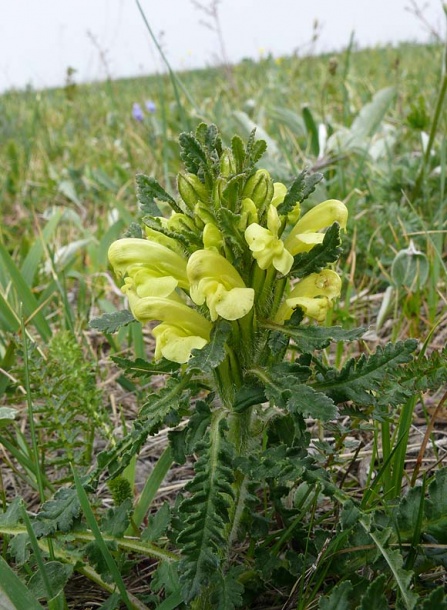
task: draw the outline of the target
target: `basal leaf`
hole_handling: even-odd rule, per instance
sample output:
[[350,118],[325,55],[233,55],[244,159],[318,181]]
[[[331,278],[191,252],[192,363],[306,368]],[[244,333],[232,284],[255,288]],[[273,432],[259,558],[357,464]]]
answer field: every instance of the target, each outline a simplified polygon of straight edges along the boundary
[[304,277],[312,273],[316,273],[327,267],[330,264],[335,262],[339,259],[341,252],[340,228],[338,223],[334,223],[326,232],[322,243],[316,245],[308,252],[297,254],[294,258],[294,262],[291,271],[291,276],[300,278]]
[[123,310],[104,314],[100,317],[90,320],[89,327],[104,333],[114,333],[120,328],[128,325],[136,321],[132,314],[129,310]]
[[224,575],[217,573],[213,583],[214,587],[211,596],[212,607],[218,610],[233,610],[242,606],[243,602],[242,595],[244,591],[243,585],[239,582],[238,577],[243,568],[233,568]]
[[423,601],[420,607],[421,610],[447,610],[447,597],[445,593],[445,587],[441,586],[436,589],[432,591],[428,598]]
[[344,581],[334,587],[330,595],[326,597],[321,597],[318,606],[319,610],[343,610],[350,607],[350,599],[353,589],[352,585],[350,581]]
[[128,528],[130,521],[130,516],[132,512],[132,501],[129,497],[117,507],[114,507],[107,510],[106,514],[103,518],[101,524],[101,529],[103,533],[108,534],[116,538],[122,537]]
[[164,535],[169,525],[171,518],[171,511],[169,503],[165,501],[155,514],[148,517],[148,524],[142,533],[141,537],[143,541],[153,542],[159,540],[160,537]]
[[54,494],[53,498],[44,503],[39,511],[33,524],[34,531],[37,537],[49,535],[57,531],[64,532],[68,532],[72,527],[73,523],[80,515],[81,509],[77,493],[75,489],[71,488],[61,488]]
[[46,583],[41,571],[39,570],[32,576],[28,583],[28,586],[32,594],[38,599],[48,599],[47,587],[47,583],[49,584],[54,597],[60,593],[63,589],[71,576],[73,572],[73,567],[70,565],[62,563],[58,561],[50,561],[45,564],[45,570],[47,582]]
[[9,566],[1,555],[0,558],[0,572],[1,576],[0,583],[0,608],[3,610],[16,610],[20,609],[35,610],[44,610],[44,608],[37,600],[26,586]]
[[0,527],[13,527],[17,525],[21,522],[22,502],[23,502],[22,498],[16,497],[9,505],[6,511],[0,514]]
[[384,594],[384,589],[386,582],[386,578],[385,574],[380,574],[368,587],[364,595],[362,596],[361,603],[358,610],[389,610],[389,603]]

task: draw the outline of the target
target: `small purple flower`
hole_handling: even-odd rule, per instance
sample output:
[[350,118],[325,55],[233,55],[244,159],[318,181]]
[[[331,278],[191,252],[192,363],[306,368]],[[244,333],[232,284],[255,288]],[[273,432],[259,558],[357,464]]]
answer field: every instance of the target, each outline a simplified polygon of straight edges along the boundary
[[144,114],[140,104],[139,104],[135,102],[133,105],[132,110],[132,115],[135,120],[141,123],[144,119]]
[[156,111],[156,105],[153,100],[150,100],[146,101],[145,105],[148,112],[153,113]]

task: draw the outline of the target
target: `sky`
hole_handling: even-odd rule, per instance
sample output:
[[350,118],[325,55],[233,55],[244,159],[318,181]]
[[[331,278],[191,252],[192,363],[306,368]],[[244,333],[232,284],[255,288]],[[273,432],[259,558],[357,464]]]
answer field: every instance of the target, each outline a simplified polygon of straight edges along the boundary
[[[77,82],[146,74],[161,71],[163,66],[155,46],[151,40],[135,0],[0,0],[0,92],[12,88],[22,88],[29,84],[37,89],[64,84],[68,66],[76,70],[74,77]],[[226,54],[230,62],[237,62],[244,58],[257,58],[268,53],[278,56],[299,53],[339,50],[347,46],[352,32],[358,45],[362,47],[405,40],[425,42],[431,39],[430,28],[445,36],[445,20],[441,0],[219,0],[218,5],[221,32]],[[206,14],[195,6],[194,0],[140,0],[141,6],[173,69],[178,70],[213,65],[223,56],[217,33],[200,22],[209,20]],[[417,18],[414,13],[415,6],[422,10],[423,19]],[[202,5],[209,7],[213,0],[200,0]],[[318,34],[317,41],[311,42],[314,31]]]

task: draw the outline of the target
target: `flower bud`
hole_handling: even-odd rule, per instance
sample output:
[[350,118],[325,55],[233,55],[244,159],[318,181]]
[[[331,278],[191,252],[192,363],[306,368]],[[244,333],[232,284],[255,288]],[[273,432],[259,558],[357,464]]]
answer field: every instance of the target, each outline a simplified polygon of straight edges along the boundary
[[253,201],[258,209],[262,209],[269,205],[274,194],[274,189],[273,182],[268,171],[261,169],[255,172],[246,182],[242,193],[243,198],[248,197]]
[[[196,224],[201,224],[205,225],[208,223],[215,223],[215,219],[208,206],[203,203],[204,202],[199,201],[194,207],[194,211]],[[198,219],[200,223],[197,222]]]
[[204,228],[202,237],[203,243],[205,249],[213,249],[218,251],[223,247],[224,241],[221,233],[217,226],[211,223],[207,223]]
[[169,230],[181,233],[185,231],[189,231],[196,232],[196,227],[194,221],[190,218],[184,214],[180,213],[173,213],[169,219],[168,218],[167,227]]
[[214,181],[213,195],[213,199],[214,207],[218,209],[218,208],[222,207],[223,191],[226,187],[227,181],[224,177],[220,176]]
[[232,153],[228,150],[224,150],[221,156],[220,161],[220,171],[221,175],[227,177],[236,173],[236,169]]
[[209,191],[196,175],[190,173],[188,174],[179,174],[177,180],[178,191],[183,200],[192,211],[198,200],[206,202],[209,198]]

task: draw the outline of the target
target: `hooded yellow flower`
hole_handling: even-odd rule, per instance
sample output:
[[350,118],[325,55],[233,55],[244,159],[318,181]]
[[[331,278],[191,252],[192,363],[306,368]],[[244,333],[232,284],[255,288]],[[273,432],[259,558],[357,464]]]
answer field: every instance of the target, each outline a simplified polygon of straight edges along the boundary
[[291,317],[294,309],[298,307],[302,308],[307,316],[321,322],[325,319],[328,309],[333,306],[333,301],[340,295],[341,287],[341,279],[337,273],[329,269],[325,269],[318,273],[313,273],[299,281],[281,306],[275,318],[276,321],[281,323]]
[[285,240],[284,244],[287,250],[293,255],[311,250],[317,244],[322,243],[324,236],[321,230],[330,226],[335,222],[339,223],[342,229],[346,229],[348,211],[345,205],[341,201],[335,200],[328,200],[319,204],[306,213],[295,225]]
[[147,239],[133,238],[124,238],[116,241],[110,246],[108,254],[109,260],[117,276],[122,277],[126,274],[124,291],[132,288],[139,297],[156,296],[168,296],[178,287],[187,289],[189,285],[186,273],[186,260],[164,245]]
[[210,322],[200,314],[179,300],[152,296],[140,298],[130,289],[127,293],[130,307],[135,318],[143,323],[150,321],[159,321],[163,322],[151,330],[156,340],[155,359],[162,357],[175,362],[184,363],[190,359],[192,349],[201,349],[209,342],[212,326]]
[[254,298],[254,289],[246,287],[239,274],[229,261],[213,250],[198,250],[190,256],[187,266],[187,274],[190,285],[190,297],[198,306],[206,303],[210,313],[211,320],[215,321],[219,316],[227,320],[238,320],[247,314],[253,306]]
[[245,231],[245,238],[253,255],[261,269],[266,269],[272,265],[281,273],[285,276],[290,270],[293,263],[293,257],[287,249],[285,249],[283,241],[278,237],[278,233],[281,223],[276,207],[271,204],[268,209],[267,218],[267,229],[256,223],[251,224]]

